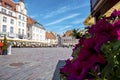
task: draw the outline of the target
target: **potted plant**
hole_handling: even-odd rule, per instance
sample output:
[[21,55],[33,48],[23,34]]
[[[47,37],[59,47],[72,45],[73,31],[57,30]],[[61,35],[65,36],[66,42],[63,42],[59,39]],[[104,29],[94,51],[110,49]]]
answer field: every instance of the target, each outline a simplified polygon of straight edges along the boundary
[[5,35],[4,37],[2,49],[2,55],[7,55],[7,46],[8,48],[7,43],[7,39]]

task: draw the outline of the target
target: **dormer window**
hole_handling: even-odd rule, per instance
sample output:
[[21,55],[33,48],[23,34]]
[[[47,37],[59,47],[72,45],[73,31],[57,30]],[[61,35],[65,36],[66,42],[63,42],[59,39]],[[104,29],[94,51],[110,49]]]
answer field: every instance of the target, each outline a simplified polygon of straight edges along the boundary
[[12,6],[8,4],[5,4],[7,9],[12,9]]

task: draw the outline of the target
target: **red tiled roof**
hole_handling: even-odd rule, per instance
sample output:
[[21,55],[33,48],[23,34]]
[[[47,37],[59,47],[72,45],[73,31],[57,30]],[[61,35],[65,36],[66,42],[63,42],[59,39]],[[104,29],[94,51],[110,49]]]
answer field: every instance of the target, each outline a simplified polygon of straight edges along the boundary
[[0,0],[1,3],[2,1],[2,6],[5,7],[8,5],[9,6],[10,6],[13,11],[16,11],[16,3],[15,3],[11,0]]
[[55,35],[51,32],[46,32],[46,38],[49,39],[56,39]]
[[32,18],[28,17],[27,20],[27,25],[33,24],[34,22],[34,20]]
[[63,37],[67,37],[72,36],[73,32],[72,30],[67,30],[69,31],[66,31],[64,35],[63,36]]

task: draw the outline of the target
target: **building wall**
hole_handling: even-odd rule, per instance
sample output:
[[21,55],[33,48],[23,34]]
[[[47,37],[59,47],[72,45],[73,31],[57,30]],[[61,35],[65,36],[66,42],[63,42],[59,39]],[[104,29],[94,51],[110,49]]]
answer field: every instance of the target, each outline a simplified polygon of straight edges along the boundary
[[17,6],[16,4],[16,10],[17,22],[17,26],[18,30],[17,28],[17,34],[23,36],[21,37],[26,38],[27,34],[27,11],[23,2],[18,2]]
[[41,29],[41,28],[36,26],[32,26],[32,40],[44,42],[45,40],[45,32],[47,32],[43,29]]
[[41,28],[43,26],[38,26],[40,27],[33,25],[35,24],[30,24],[32,25],[28,25],[27,30],[27,37],[30,41],[31,40],[42,42],[45,42],[45,36],[46,30]]
[[[120,1],[120,0],[90,0],[91,2],[91,14],[94,18],[95,17],[96,20],[98,20],[99,16],[103,15],[116,4]],[[96,3],[94,4],[92,4],[92,1]],[[93,6],[93,7],[92,8],[92,6]]]
[[46,32],[46,40],[47,46],[57,46],[58,44],[58,39],[57,35],[53,32]]
[[76,39],[70,36],[68,37],[62,37],[61,40],[61,45],[66,46],[75,46],[73,45],[77,44],[79,39]]
[[[27,11],[23,2],[21,2],[15,3],[10,0],[3,0],[5,1],[2,0],[2,4],[0,6],[0,34],[7,34],[8,37],[14,37],[23,38],[21,39],[26,38],[26,33],[27,19]],[[6,33],[3,33],[3,25],[6,25]],[[8,7],[3,4],[6,3],[8,2],[8,5],[9,3],[12,7],[9,8],[9,5]],[[6,18],[6,22],[2,21]],[[11,33],[12,31],[13,29],[13,33]],[[12,26],[13,28],[14,29],[11,28]],[[20,34],[21,36],[22,37],[19,36]]]
[[[16,34],[16,13],[15,12],[4,7],[0,6],[0,34],[5,34],[10,35],[11,34],[10,30],[10,27],[13,27],[13,33],[12,34]],[[6,32],[3,32],[3,25],[7,26],[6,27]],[[12,37],[17,37],[15,36],[9,36]],[[4,10],[5,10],[5,12],[1,11]],[[12,21],[12,22],[11,23],[11,21]]]

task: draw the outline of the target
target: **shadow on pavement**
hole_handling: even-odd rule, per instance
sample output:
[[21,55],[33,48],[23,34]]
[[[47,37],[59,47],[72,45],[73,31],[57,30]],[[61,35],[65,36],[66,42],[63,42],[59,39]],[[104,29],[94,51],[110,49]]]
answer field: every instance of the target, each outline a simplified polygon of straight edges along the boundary
[[59,69],[65,65],[65,60],[59,60],[59,61],[54,72],[54,74],[52,80],[60,80],[60,78],[59,71],[60,73]]

